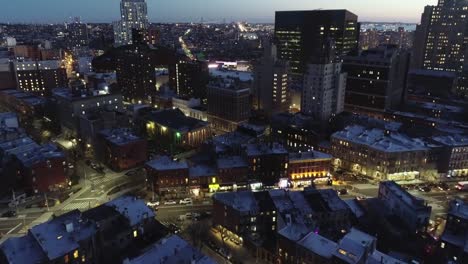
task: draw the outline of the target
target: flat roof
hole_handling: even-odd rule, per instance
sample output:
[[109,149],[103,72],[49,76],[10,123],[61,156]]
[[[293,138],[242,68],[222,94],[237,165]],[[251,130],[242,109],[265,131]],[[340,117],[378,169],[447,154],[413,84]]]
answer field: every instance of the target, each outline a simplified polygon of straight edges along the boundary
[[187,162],[185,161],[176,161],[173,159],[167,156],[162,156],[158,158],[157,158],[146,163],[146,165],[156,170],[162,171],[167,170],[188,169],[189,167]]
[[76,210],[57,217],[49,221],[31,228],[30,232],[39,244],[43,251],[47,256],[49,260],[54,260],[76,250],[80,247],[79,242],[90,238],[97,232],[97,228],[94,223],[87,221],[82,221],[81,216],[81,211]]
[[163,239],[155,243],[148,248],[145,253],[131,260],[126,261],[123,263],[134,264],[141,264],[156,263],[165,264],[180,263],[203,264],[213,264],[217,263],[210,258],[204,255],[199,251],[193,247],[186,241],[180,237],[176,235],[171,236]]
[[358,125],[347,126],[344,130],[332,134],[332,138],[352,142],[358,144],[365,145],[373,149],[386,152],[398,152],[421,151],[429,149],[426,142],[417,138],[411,138],[404,134],[396,132],[390,132],[387,134],[385,130],[377,128],[368,129],[368,128]]

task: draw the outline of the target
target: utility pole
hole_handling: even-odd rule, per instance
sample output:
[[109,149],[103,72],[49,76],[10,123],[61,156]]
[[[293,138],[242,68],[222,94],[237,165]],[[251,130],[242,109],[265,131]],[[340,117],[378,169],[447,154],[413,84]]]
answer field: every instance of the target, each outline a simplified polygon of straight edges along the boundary
[[15,211],[17,215],[18,213],[18,202],[16,200],[16,195],[14,189],[12,189],[12,200],[15,206]]
[[48,194],[44,193],[45,204],[47,208],[47,211],[51,211],[50,210],[48,202],[47,195]]

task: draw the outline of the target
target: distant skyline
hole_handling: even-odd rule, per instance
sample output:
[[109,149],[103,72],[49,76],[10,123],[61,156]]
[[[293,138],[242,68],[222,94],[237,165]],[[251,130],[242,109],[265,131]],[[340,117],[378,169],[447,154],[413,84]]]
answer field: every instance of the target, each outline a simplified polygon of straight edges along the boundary
[[[399,22],[418,23],[425,5],[437,5],[437,0],[319,0],[180,0],[147,0],[148,6],[148,14],[150,22],[198,22],[203,16],[204,22],[221,22],[224,18],[227,21],[274,22],[274,12],[284,10],[337,9],[347,9],[359,16],[359,21],[392,22]],[[16,0],[3,3],[0,9],[0,23],[58,23],[66,21],[71,17],[81,17],[84,22],[111,22],[119,19],[120,14],[119,7],[120,0]]]

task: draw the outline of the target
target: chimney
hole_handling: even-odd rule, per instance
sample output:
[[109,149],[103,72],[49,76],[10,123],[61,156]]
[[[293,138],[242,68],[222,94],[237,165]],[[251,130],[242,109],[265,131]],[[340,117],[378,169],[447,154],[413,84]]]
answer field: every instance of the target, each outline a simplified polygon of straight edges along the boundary
[[67,222],[69,223],[65,223],[65,226],[67,233],[72,233],[74,231],[74,227],[73,222]]
[[286,214],[286,223],[289,227],[292,223],[292,219],[290,214]]

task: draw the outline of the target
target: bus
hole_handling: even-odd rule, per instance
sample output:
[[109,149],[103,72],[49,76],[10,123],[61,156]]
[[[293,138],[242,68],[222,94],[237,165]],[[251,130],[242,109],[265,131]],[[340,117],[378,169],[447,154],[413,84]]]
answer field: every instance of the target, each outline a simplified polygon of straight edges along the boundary
[[468,191],[468,181],[461,181],[463,182],[458,182],[456,186],[455,187],[457,190],[462,191]]

